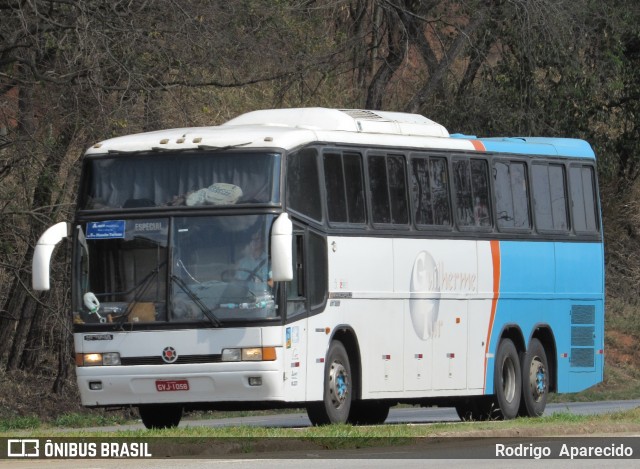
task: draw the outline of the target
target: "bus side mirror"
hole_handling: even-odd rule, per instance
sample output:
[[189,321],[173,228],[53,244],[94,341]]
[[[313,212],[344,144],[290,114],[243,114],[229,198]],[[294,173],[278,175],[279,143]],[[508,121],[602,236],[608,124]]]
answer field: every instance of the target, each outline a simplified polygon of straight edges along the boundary
[[65,222],[60,222],[47,229],[40,237],[35,247],[32,264],[32,285],[34,290],[38,291],[50,289],[50,262],[53,251],[56,246],[60,241],[68,236],[69,230],[69,225]]
[[287,213],[282,213],[274,222],[271,233],[271,263],[272,277],[274,281],[291,281],[293,278],[293,255],[292,251],[293,225]]

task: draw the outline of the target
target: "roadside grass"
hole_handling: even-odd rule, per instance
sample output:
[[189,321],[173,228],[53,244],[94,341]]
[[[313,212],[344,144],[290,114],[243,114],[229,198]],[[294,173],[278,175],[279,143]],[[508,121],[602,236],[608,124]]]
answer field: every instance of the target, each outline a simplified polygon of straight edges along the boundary
[[5,432],[19,430],[33,430],[42,427],[42,423],[37,416],[21,416],[19,417],[10,418],[6,419],[0,419],[0,432]]
[[[487,436],[500,437],[523,436],[584,435],[600,433],[640,432],[640,407],[632,410],[594,416],[584,416],[567,413],[559,413],[539,418],[521,418],[505,421],[439,423],[418,425],[408,424],[368,426],[336,425],[302,428],[271,428],[248,426],[224,427],[178,427],[173,429],[155,430],[123,430],[112,432],[77,430],[62,432],[54,427],[1,427],[0,436],[14,436],[16,430],[20,430],[20,436],[37,437],[52,437],[56,436],[68,438],[114,437],[125,438],[172,437],[198,437],[223,439],[249,439],[280,438],[305,440],[310,439],[324,447],[344,444],[347,448],[351,444],[362,445],[365,440],[374,438],[379,445],[381,439],[386,439],[391,444],[396,444],[399,440],[429,437],[476,436]],[[326,445],[321,439],[327,439]]]
[[135,423],[135,419],[126,418],[118,414],[108,415],[93,413],[67,413],[58,417],[51,422],[42,421],[40,418],[34,415],[5,418],[0,419],[0,432],[5,432],[15,430],[28,430],[58,428],[79,428],[96,427],[110,425],[122,425],[131,423]]
[[81,428],[117,425],[121,425],[134,422],[134,420],[115,413],[108,415],[103,413],[99,414],[69,413],[57,417],[53,422],[51,426],[63,428]]

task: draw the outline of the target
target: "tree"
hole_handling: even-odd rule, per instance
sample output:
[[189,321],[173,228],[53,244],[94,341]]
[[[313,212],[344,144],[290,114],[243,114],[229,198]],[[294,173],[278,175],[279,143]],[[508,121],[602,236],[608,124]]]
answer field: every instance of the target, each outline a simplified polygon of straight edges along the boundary
[[624,192],[640,175],[640,141],[637,120],[640,103],[640,8],[634,0],[597,1],[593,0],[335,0],[241,0],[221,3],[202,0],[145,0],[140,2],[91,0],[0,0],[0,320],[1,362],[10,369],[33,368],[44,355],[41,350],[60,350],[60,376],[64,376],[69,358],[69,317],[62,255],[55,266],[56,289],[42,297],[29,289],[32,248],[42,230],[56,221],[71,219],[82,149],[106,137],[165,127],[216,124],[247,110],[270,107],[318,106],[400,110],[425,114],[454,131],[485,135],[549,135],[586,137],[598,152],[601,178]]
[[[2,239],[16,239],[4,252],[0,277],[12,286],[1,294],[0,339],[4,345],[0,357],[9,370],[32,368],[43,355],[37,349],[55,348],[56,341],[66,339],[69,320],[60,296],[55,304],[30,290],[30,265],[34,243],[47,226],[62,219],[69,220],[81,151],[90,142],[119,133],[128,133],[163,126],[190,125],[223,119],[239,111],[232,106],[215,107],[221,90],[257,87],[264,83],[291,83],[330,66],[331,53],[293,54],[292,45],[302,49],[327,36],[319,29],[305,29],[307,6],[254,0],[238,2],[177,1],[107,2],[99,0],[0,1],[0,96],[17,89],[17,105],[5,111],[16,125],[5,125],[1,151],[0,176],[4,182]],[[53,323],[62,338],[42,339]]]

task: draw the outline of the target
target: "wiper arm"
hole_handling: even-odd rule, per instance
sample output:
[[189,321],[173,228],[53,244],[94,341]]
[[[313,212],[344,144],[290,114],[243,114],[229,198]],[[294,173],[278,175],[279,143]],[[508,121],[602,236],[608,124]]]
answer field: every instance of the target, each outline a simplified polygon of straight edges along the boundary
[[175,275],[171,275],[171,280],[175,282],[185,293],[201,310],[204,314],[215,327],[221,327],[221,322],[215,315],[212,310],[205,305],[202,301],[189,287],[184,281]]
[[205,145],[199,145],[197,149],[204,150],[217,152],[219,151],[223,151],[248,145],[249,145],[253,142],[246,142],[244,143],[233,144],[217,147],[219,146]]

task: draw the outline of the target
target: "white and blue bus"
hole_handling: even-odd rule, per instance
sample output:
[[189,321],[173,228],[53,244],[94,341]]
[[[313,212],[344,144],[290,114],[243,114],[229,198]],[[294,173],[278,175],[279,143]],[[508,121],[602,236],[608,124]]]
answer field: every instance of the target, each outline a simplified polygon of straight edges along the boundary
[[373,111],[306,108],[254,111],[216,127],[174,129],[120,137],[97,143],[85,153],[75,221],[54,225],[39,239],[33,265],[34,289],[49,289],[49,256],[63,238],[72,243],[73,322],[78,384],[83,405],[90,407],[138,406],[143,423],[150,428],[177,426],[184,410],[305,407],[313,424],[347,422],[363,424],[384,422],[391,406],[401,402],[424,405],[454,406],[463,420],[542,415],[549,392],[577,392],[602,381],[604,356],[604,256],[595,155],[587,142],[561,138],[483,138],[449,133],[444,127],[419,115]]

